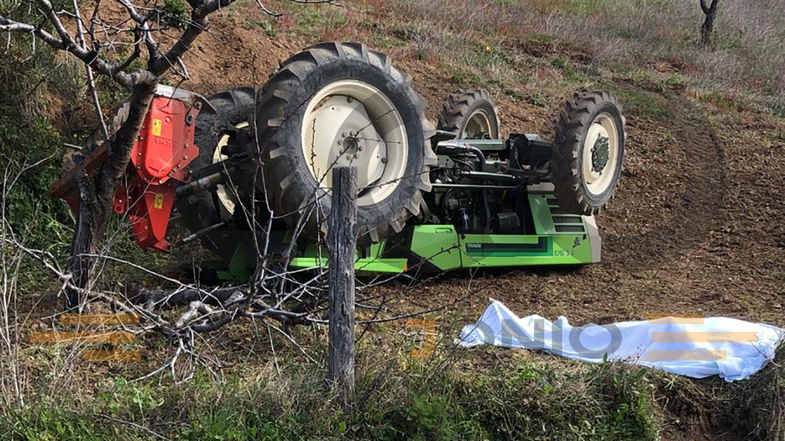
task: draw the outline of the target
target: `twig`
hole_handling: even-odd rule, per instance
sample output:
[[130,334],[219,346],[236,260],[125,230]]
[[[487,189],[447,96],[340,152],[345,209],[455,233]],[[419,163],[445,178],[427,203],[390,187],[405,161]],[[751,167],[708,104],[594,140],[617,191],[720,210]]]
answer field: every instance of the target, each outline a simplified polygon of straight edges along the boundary
[[131,426],[144,431],[149,434],[154,436],[159,439],[168,440],[168,438],[142,425],[133,422],[112,417],[107,415],[101,414],[92,413],[91,416],[108,420],[117,423]]

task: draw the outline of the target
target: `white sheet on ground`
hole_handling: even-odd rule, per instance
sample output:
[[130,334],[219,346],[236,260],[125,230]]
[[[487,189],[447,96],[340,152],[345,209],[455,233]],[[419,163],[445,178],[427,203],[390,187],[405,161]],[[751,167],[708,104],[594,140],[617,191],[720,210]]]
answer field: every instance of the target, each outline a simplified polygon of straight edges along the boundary
[[717,375],[728,381],[745,379],[762,368],[774,355],[775,350],[785,334],[784,330],[773,326],[728,318],[663,318],[655,320],[622,322],[604,325],[571,326],[563,316],[552,322],[538,315],[519,318],[500,302],[493,300],[476,324],[465,326],[456,342],[459,346],[468,347],[485,344],[506,347],[544,350],[557,355],[592,362],[601,362],[605,359],[620,360],[695,378]]

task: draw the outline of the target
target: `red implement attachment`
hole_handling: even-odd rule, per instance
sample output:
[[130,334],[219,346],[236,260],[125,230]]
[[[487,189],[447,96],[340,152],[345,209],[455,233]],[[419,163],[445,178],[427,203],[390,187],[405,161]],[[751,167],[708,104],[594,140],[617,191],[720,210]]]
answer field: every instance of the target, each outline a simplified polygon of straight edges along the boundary
[[[115,213],[128,215],[136,242],[140,247],[169,252],[170,247],[165,237],[174,203],[176,187],[190,180],[189,164],[199,153],[199,149],[194,143],[194,126],[201,104],[194,96],[181,93],[174,95],[170,88],[160,86],[150,105],[138,138],[132,150],[126,180],[117,189],[113,206]],[[51,196],[64,198],[75,212],[78,207],[78,192],[75,187],[75,177],[81,169],[86,169],[91,176],[107,159],[106,146],[102,145],[96,149],[79,165],[65,174],[50,190]]]

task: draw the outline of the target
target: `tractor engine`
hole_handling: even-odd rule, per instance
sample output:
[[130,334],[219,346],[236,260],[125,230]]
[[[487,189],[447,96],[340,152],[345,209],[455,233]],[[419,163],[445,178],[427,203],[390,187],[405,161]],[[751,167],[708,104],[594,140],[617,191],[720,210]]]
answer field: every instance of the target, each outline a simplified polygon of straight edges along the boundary
[[435,141],[435,150],[439,157],[438,166],[430,171],[434,190],[426,200],[430,212],[427,221],[454,225],[458,233],[511,234],[529,234],[534,230],[526,194],[526,186],[541,183],[549,178],[548,164],[552,149],[552,145],[531,134],[513,134],[506,140],[477,139],[473,140],[459,139]]

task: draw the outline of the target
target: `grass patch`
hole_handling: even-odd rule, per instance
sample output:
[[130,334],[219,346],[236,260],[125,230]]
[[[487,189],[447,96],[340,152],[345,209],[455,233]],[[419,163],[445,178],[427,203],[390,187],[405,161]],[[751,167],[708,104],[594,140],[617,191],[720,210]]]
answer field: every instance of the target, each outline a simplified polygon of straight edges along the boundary
[[[704,17],[697,4],[674,0],[655,0],[642,3],[625,0],[484,0],[480,1],[460,0],[394,0],[391,9],[399,11],[403,22],[426,22],[431,29],[462,35],[469,46],[478,41],[523,42],[535,34],[545,35],[562,45],[567,45],[587,53],[593,69],[617,70],[621,66],[649,69],[652,62],[668,62],[679,70],[681,83],[709,91],[734,92],[738,100],[763,106],[773,110],[782,109],[785,104],[782,73],[785,68],[785,54],[780,48],[785,36],[785,2],[769,1],[753,5],[743,0],[729,0],[720,6],[712,47],[705,48],[699,44],[699,29]],[[462,49],[451,46],[450,56]],[[569,69],[563,62],[560,68]]]
[[0,436],[11,441],[46,440],[151,439],[144,427],[172,439],[199,440],[293,440],[305,439],[420,440],[539,440],[562,439],[602,440],[656,440],[658,411],[652,396],[653,382],[649,370],[609,363],[595,366],[564,361],[549,363],[539,360],[511,361],[491,367],[461,367],[444,359],[432,360],[427,364],[409,363],[405,368],[398,359],[361,364],[355,408],[345,413],[336,404],[331,390],[322,382],[322,368],[289,363],[280,370],[252,368],[220,381],[198,375],[191,383],[176,385],[165,382],[130,383],[120,377],[97,384],[89,400],[78,405],[63,397],[39,396],[33,405],[3,411],[0,417]]
[[267,37],[271,38],[275,38],[277,35],[277,29],[275,24],[273,20],[266,17],[261,19],[253,17],[247,17],[246,20],[246,29],[258,29],[263,31]]
[[312,38],[316,38],[320,36],[323,31],[329,32],[347,24],[347,19],[344,8],[338,7],[328,4],[318,4],[314,5],[285,3],[280,5],[282,9],[279,11],[286,14],[285,18],[294,20],[294,24],[287,27],[287,33],[293,36]]
[[653,119],[672,120],[674,116],[670,109],[669,103],[663,95],[654,93],[635,87],[625,87],[610,83],[603,83],[602,87],[615,94],[624,104],[624,108],[625,112],[642,116]]
[[480,77],[473,72],[460,66],[448,65],[445,68],[445,73],[453,83],[464,86],[473,86],[481,83]]

